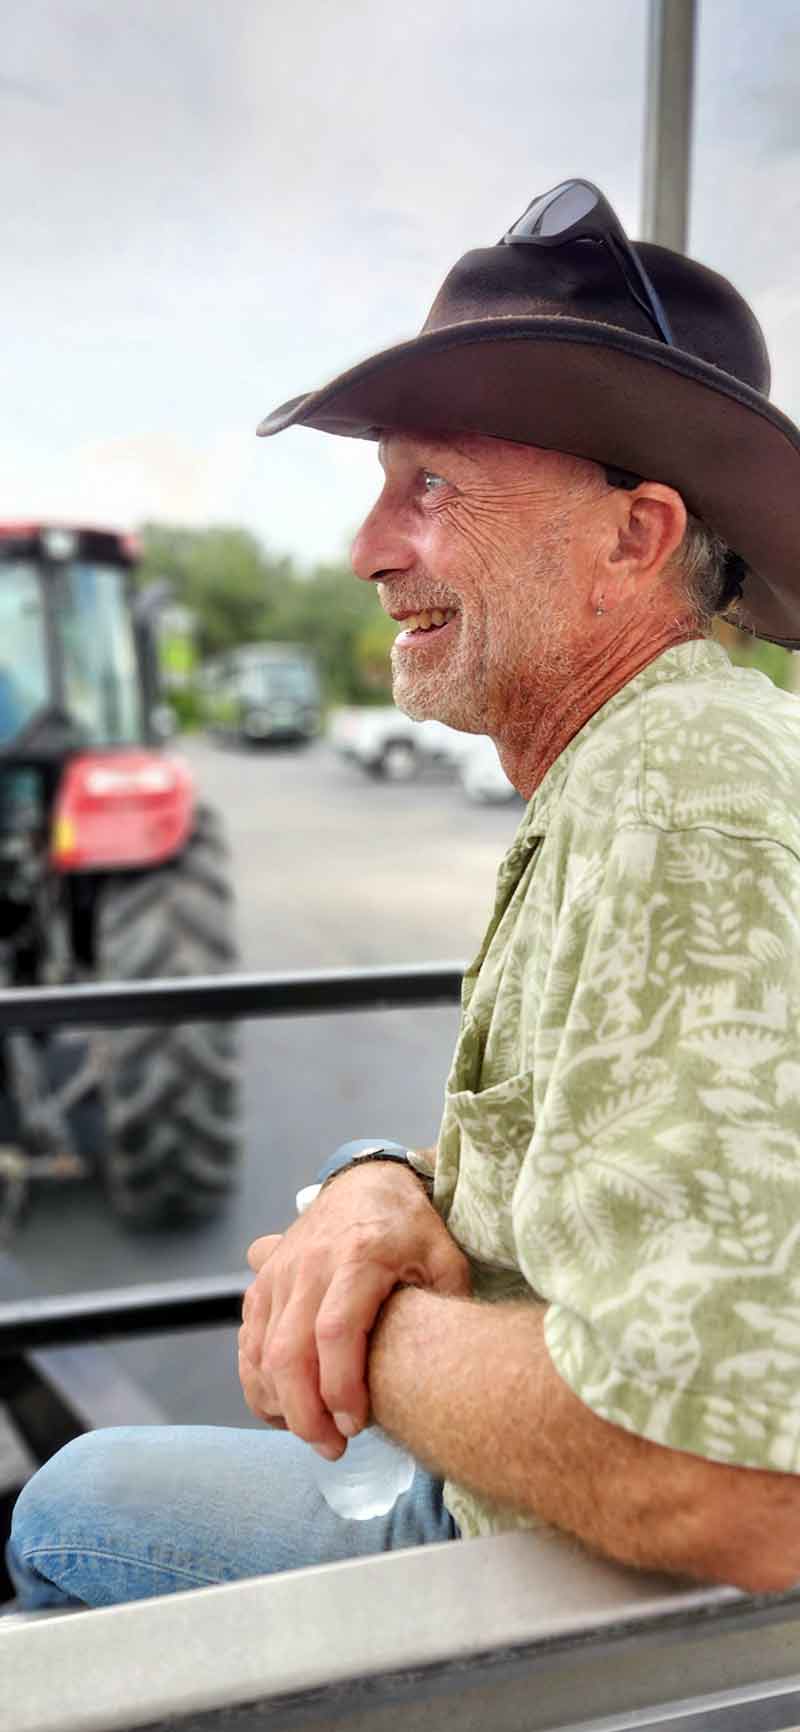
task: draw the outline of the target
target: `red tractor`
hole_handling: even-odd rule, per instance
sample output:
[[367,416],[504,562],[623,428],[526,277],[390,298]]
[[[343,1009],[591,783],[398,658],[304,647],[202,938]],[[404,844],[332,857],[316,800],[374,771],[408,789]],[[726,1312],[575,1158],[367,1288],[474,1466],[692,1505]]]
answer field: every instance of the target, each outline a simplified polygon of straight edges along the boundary
[[[6,522],[0,525],[0,985],[7,987],[213,974],[235,963],[227,856],[218,819],[198,798],[183,759],[165,750],[165,707],[160,701],[155,620],[163,589],[136,584],[137,549],[131,538],[95,529]],[[235,1180],[239,1152],[237,1059],[231,1026],[203,1024],[173,1028],[114,1030],[76,1039],[10,1034],[0,1051],[0,1217],[8,1228],[34,1179],[73,1176],[99,1168],[113,1211],[132,1227],[148,1227],[215,1214]],[[85,1126],[94,1123],[87,1157]]]

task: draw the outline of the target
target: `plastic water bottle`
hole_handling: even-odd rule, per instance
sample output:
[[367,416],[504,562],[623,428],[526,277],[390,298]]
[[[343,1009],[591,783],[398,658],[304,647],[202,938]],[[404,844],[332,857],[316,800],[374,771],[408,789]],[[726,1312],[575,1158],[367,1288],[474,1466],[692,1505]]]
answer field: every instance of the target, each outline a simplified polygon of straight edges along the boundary
[[348,1442],[344,1455],[337,1461],[329,1462],[313,1451],[313,1476],[327,1504],[340,1517],[351,1520],[367,1520],[390,1511],[399,1496],[409,1489],[414,1477],[415,1463],[407,1451],[396,1445],[378,1426],[370,1426]]
[[[319,1456],[310,1446],[313,1477],[327,1504],[340,1517],[351,1520],[367,1520],[388,1512],[401,1494],[411,1487],[416,1467],[414,1458],[403,1448],[392,1441],[379,1426],[369,1426],[348,1442],[344,1454],[338,1460],[330,1462]],[[303,1188],[297,1195],[297,1211],[301,1214],[319,1194],[320,1184]]]

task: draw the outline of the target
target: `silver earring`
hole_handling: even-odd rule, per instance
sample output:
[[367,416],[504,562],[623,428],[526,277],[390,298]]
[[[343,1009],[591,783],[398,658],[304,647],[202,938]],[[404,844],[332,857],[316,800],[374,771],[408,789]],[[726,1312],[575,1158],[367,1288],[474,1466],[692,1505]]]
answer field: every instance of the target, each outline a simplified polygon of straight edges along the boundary
[[600,616],[604,614],[604,610],[602,606],[598,606],[596,609],[596,616]]

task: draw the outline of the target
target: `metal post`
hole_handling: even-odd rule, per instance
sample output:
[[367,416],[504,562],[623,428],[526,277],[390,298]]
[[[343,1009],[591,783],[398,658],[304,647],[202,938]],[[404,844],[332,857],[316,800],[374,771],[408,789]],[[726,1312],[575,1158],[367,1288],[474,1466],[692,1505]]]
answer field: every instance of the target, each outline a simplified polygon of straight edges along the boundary
[[640,237],[685,252],[687,244],[689,187],[697,0],[650,0],[649,20],[642,231]]

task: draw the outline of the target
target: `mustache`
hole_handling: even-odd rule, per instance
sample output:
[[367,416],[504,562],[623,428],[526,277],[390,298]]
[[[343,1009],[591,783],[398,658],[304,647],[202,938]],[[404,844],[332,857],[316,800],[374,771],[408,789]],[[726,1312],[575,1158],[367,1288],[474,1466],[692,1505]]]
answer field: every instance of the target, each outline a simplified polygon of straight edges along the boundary
[[460,599],[452,594],[443,596],[431,594],[425,587],[424,579],[419,579],[413,591],[409,586],[405,592],[399,587],[389,587],[381,583],[377,585],[378,598],[384,611],[389,614],[403,610],[418,612],[450,608],[460,609]]

